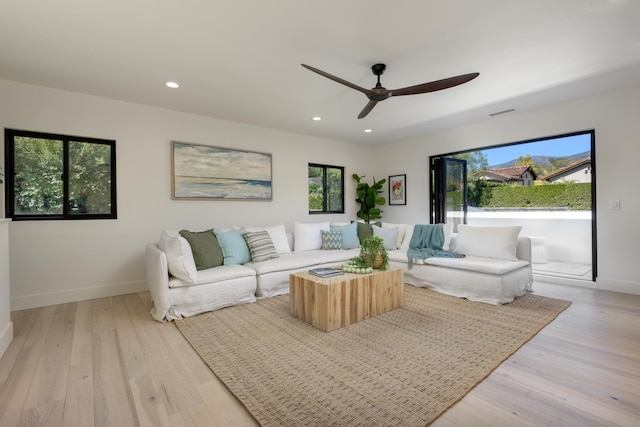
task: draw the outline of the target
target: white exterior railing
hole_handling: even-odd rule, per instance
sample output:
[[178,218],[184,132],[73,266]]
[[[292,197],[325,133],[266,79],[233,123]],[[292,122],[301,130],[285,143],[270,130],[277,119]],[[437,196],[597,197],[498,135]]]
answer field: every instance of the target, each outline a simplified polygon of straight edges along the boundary
[[[591,211],[506,211],[500,212],[470,211],[467,215],[467,224],[474,226],[509,226],[513,225],[522,226],[521,236],[544,237],[544,244],[548,259],[556,261],[586,264],[592,264],[592,238]],[[448,222],[458,223],[460,218],[449,218]]]

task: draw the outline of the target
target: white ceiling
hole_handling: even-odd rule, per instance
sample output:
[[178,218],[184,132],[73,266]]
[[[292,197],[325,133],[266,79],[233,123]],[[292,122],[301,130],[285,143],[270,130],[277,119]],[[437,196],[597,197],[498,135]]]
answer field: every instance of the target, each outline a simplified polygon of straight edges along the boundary
[[[602,91],[640,84],[640,0],[322,0],[318,1],[290,0],[94,0],[20,1],[0,0],[0,78],[28,83],[349,142],[374,145],[415,136],[443,128],[490,118],[488,114],[512,108],[521,111]],[[358,121],[357,116],[368,101],[363,94],[300,67],[303,62],[369,89],[376,81],[369,67],[379,61],[388,65],[381,82],[389,90],[472,72],[480,72],[480,77],[466,84],[434,93],[392,98],[378,104],[366,118]],[[163,84],[170,79],[181,84],[180,89],[169,89]],[[315,115],[323,116],[320,122],[310,120]]]

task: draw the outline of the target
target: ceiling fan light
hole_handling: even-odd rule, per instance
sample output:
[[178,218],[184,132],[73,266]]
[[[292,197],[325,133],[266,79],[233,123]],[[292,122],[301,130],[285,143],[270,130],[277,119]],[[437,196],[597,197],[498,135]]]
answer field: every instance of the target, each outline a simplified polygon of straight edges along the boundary
[[165,83],[166,86],[173,89],[179,88],[179,84],[175,82],[171,81]]

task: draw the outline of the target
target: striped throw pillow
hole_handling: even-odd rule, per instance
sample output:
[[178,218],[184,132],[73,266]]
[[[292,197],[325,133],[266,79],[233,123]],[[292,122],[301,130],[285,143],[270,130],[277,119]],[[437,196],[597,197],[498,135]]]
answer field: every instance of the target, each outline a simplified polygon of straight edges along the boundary
[[271,238],[267,231],[248,232],[243,232],[243,236],[247,243],[251,254],[252,262],[259,262],[278,257],[275,247]]

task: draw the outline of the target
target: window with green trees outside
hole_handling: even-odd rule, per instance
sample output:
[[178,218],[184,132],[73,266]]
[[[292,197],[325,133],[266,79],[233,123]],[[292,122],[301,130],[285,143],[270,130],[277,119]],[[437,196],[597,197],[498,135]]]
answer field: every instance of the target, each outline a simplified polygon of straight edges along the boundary
[[6,216],[15,220],[64,219],[116,219],[115,156],[115,141],[62,135],[57,135],[8,129],[5,131],[6,185]]
[[315,164],[310,163],[308,167],[308,178],[309,214],[324,213],[344,213],[344,167]]

